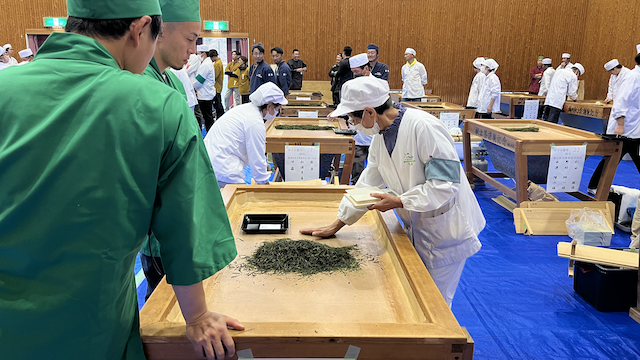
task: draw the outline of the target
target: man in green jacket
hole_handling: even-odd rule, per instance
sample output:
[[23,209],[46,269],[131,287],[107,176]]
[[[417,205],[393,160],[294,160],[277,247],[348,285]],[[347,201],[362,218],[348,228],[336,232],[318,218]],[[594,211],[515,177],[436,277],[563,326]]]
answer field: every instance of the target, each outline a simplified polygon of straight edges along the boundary
[[[134,267],[135,258],[149,229],[157,236],[168,282],[172,284],[187,324],[186,333],[197,353],[212,359],[234,354],[234,344],[226,326],[243,329],[237,320],[207,311],[202,282],[232,261],[236,255],[234,240],[212,168],[192,114],[183,97],[175,91],[141,74],[154,54],[156,38],[161,29],[159,0],[113,0],[108,2],[89,0],[67,0],[68,18],[66,33],[53,33],[41,47],[33,63],[26,67],[14,67],[0,71],[0,82],[15,84],[19,88],[0,97],[0,128],[0,269],[0,357],[15,360],[43,357],[58,359],[145,359],[139,329]],[[29,87],[30,97],[23,97],[19,87]]]

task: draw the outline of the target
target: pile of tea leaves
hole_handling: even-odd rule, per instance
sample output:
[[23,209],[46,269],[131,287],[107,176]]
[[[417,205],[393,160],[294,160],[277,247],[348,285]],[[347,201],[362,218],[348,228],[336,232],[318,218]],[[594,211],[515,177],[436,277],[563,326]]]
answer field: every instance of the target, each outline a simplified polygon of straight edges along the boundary
[[332,126],[307,125],[276,125],[276,129],[283,130],[331,130],[335,128]]
[[504,130],[512,132],[539,132],[539,128],[534,126],[529,126],[531,127],[513,128],[503,128]]
[[357,246],[333,247],[313,241],[305,240],[295,240],[284,238],[270,242],[266,242],[259,246],[254,253],[246,258],[246,263],[243,267],[248,270],[260,273],[272,273],[277,274],[296,273],[305,276],[326,272],[345,271],[354,271],[360,269],[360,264],[353,254]]

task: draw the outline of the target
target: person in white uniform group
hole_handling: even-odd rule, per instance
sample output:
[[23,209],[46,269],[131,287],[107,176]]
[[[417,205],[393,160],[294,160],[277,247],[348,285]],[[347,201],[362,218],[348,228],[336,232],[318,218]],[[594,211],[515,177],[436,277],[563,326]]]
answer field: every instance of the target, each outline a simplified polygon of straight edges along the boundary
[[618,88],[618,84],[627,74],[630,70],[619,63],[618,59],[613,59],[604,65],[605,69],[611,74],[610,76],[607,95],[604,101],[607,104],[615,100],[616,94]]
[[336,221],[327,226],[299,230],[304,234],[323,237],[332,236],[346,225],[353,225],[369,210],[387,211],[394,209],[402,220],[406,232],[447,303],[451,305],[466,259],[476,253],[482,246],[477,236],[485,226],[485,219],[462,168],[451,136],[439,119],[422,110],[405,108],[402,104],[393,104],[389,96],[389,83],[373,77],[358,77],[343,85],[341,103],[330,116],[335,117],[349,114],[359,131],[374,135],[368,159],[369,163],[356,184],[356,188],[376,187],[382,189],[387,187],[400,195],[373,193],[380,201],[368,207],[357,208],[347,199],[342,199]]
[[482,62],[486,59],[483,57],[477,57],[473,62],[473,66],[475,74],[474,78],[473,78],[470,90],[466,107],[472,109],[477,109],[478,105],[479,96],[486,77],[481,71]]
[[570,60],[571,55],[568,53],[563,53],[560,65],[558,66],[556,70],[566,69],[570,70],[572,69],[574,65]]
[[7,52],[5,47],[6,45],[0,48],[0,70],[4,69],[8,67],[12,66],[10,59],[10,57]]
[[402,101],[419,101],[425,95],[424,86],[428,84],[427,72],[423,64],[415,60],[416,52],[413,48],[406,48],[404,56],[406,61],[401,70],[403,84],[402,93]]
[[17,59],[13,58],[14,52],[14,50],[11,44],[5,44],[3,47],[5,51],[5,54],[8,56],[9,60],[9,66],[19,65],[18,64]]
[[543,120],[555,123],[558,123],[560,113],[568,96],[573,101],[577,100],[578,80],[579,76],[583,75],[585,71],[584,67],[579,63],[575,63],[571,69],[564,69],[567,71],[558,71],[557,70],[550,83],[548,93],[545,99],[545,108],[543,116]]
[[182,83],[185,90],[187,96],[187,100],[188,104],[192,111],[194,111],[195,107],[198,103],[197,98],[193,84],[190,80],[186,64],[182,69],[178,70],[170,67],[169,70],[173,72],[178,78]]
[[499,109],[501,89],[501,84],[499,79],[495,72],[499,66],[497,62],[493,59],[487,59],[482,62],[481,70],[482,74],[486,75],[483,85],[481,89],[478,101],[477,113],[476,116],[483,119],[492,119],[492,112],[497,112]]
[[[368,156],[371,143],[373,136],[364,134],[359,130],[354,137],[356,145],[352,171],[352,175],[351,180],[354,185],[358,180],[365,167],[365,161]],[[372,76],[370,72],[368,56],[366,53],[362,53],[349,58],[349,62],[354,78],[362,76]],[[349,127],[355,130],[355,129],[351,123]]]
[[34,57],[34,55],[31,49],[25,49],[20,51],[19,50],[19,55],[23,61],[18,64],[19,65],[23,65],[33,61]]
[[548,92],[551,81],[556,72],[556,71],[552,66],[552,59],[548,58],[542,59],[543,66],[545,69],[542,77],[540,81],[540,90],[538,94],[540,96],[546,96]]
[[282,91],[273,82],[267,82],[259,87],[250,97],[250,102],[232,108],[217,120],[210,129],[205,138],[204,142],[220,187],[221,188],[228,184],[244,184],[244,167],[250,165],[252,175],[257,184],[268,184],[270,176],[266,159],[266,133],[264,120],[270,120],[276,117],[282,106],[288,103]]

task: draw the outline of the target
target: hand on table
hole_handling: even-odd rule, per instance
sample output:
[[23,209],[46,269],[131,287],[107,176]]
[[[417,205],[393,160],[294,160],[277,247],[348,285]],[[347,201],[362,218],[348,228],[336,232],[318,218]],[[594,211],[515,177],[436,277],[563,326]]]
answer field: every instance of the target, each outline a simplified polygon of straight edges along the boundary
[[604,101],[605,104],[607,104],[613,101],[614,100],[610,98],[606,98]]
[[226,326],[230,326],[237,330],[244,330],[244,326],[240,324],[238,320],[216,313],[210,311],[206,311],[193,322],[187,324],[186,334],[193,346],[197,354],[205,356],[207,360],[223,359],[227,356],[231,357],[235,355],[235,344]]
[[403,206],[402,202],[400,197],[389,194],[383,193],[371,193],[370,196],[381,199],[382,200],[374,204],[369,206],[368,209],[371,210],[378,210],[382,212],[385,212],[392,209],[397,208],[402,208]]
[[307,235],[322,237],[331,237],[345,225],[341,220],[337,220],[330,225],[322,227],[316,228],[310,228],[300,229],[300,233]]

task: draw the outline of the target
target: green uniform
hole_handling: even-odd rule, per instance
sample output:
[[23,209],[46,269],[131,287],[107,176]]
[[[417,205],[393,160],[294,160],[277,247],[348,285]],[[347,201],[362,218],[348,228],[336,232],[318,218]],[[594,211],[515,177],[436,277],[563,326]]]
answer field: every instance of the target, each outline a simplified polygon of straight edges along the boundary
[[13,360],[38,358],[69,359],[144,359],[140,338],[133,262],[150,228],[162,244],[161,253],[168,282],[177,285],[190,285],[204,280],[228,264],[236,255],[235,244],[214,173],[189,107],[179,94],[152,79],[121,70],[106,48],[89,37],[68,33],[53,33],[29,66],[8,68],[0,72],[0,83],[29,86],[29,97],[20,91],[6,92],[0,97],[0,219],[0,358]]

